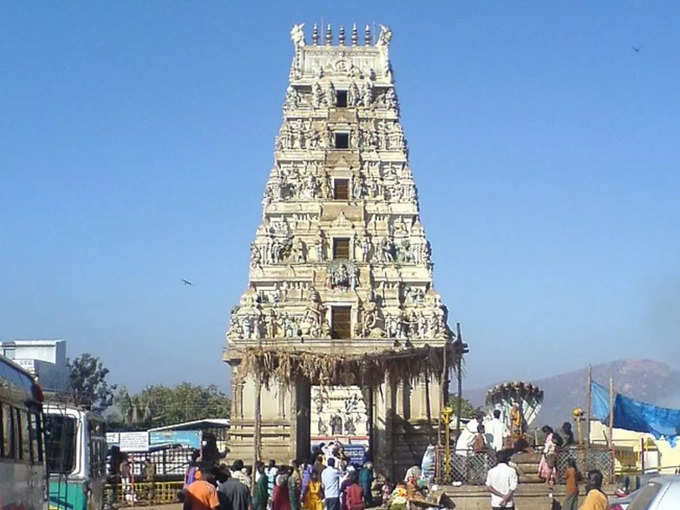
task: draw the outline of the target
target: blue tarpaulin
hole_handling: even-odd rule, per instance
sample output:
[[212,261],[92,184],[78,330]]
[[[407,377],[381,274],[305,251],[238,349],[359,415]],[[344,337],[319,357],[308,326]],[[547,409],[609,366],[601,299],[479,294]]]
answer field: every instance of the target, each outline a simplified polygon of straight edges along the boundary
[[608,422],[610,413],[609,390],[598,383],[592,382],[591,387],[592,416],[599,421],[603,422]]
[[[616,394],[614,402],[614,415],[613,426],[617,428],[652,434],[656,439],[665,438],[673,447],[680,434],[680,410],[660,407],[636,400],[620,394]],[[593,416],[600,421],[608,421],[609,413],[609,403],[608,390],[602,386],[593,382],[591,388],[593,407]]]

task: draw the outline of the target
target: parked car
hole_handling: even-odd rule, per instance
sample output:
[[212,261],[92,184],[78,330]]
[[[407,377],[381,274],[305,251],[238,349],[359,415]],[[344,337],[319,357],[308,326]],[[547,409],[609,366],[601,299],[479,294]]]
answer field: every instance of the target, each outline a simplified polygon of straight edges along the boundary
[[644,486],[639,489],[630,503],[625,510],[676,510],[680,509],[680,476],[666,476],[653,478]]
[[622,495],[618,497],[611,497],[609,501],[608,510],[627,510],[631,502],[636,496],[639,491],[639,489],[628,494]]

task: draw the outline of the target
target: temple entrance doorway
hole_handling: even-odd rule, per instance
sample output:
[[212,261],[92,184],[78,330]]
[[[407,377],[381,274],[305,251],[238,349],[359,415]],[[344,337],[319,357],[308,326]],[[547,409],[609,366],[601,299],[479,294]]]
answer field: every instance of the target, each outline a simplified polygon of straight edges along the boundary
[[366,458],[371,458],[372,449],[371,432],[373,428],[372,411],[373,404],[372,391],[368,389],[363,390],[358,386],[315,386],[310,387],[310,421],[309,426],[310,434],[309,438],[310,452],[313,447],[323,445],[325,456],[331,454],[335,444],[339,444],[349,458],[350,463],[361,466]]

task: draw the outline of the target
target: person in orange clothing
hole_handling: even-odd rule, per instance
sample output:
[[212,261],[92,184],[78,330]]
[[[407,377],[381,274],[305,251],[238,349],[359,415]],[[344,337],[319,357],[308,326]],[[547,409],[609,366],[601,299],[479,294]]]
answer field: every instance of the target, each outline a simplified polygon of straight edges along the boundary
[[211,473],[203,473],[202,479],[195,481],[188,486],[184,492],[184,503],[183,510],[214,510],[219,509],[220,505],[215,484],[215,476]]
[[603,493],[601,489],[603,478],[602,473],[598,470],[593,470],[588,472],[587,476],[586,485],[587,495],[582,505],[579,510],[607,510],[608,502],[607,496]]
[[562,510],[577,510],[578,506],[578,482],[581,477],[577,469],[574,459],[570,458],[567,461],[567,467],[564,474],[566,482],[565,498],[562,504]]

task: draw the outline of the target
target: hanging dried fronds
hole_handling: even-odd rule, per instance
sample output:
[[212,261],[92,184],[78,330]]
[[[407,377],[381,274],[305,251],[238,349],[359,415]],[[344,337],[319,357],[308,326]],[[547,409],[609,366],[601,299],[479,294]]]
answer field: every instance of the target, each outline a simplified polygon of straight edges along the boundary
[[442,373],[445,348],[447,349],[446,362],[449,367],[455,370],[458,354],[452,343],[447,342],[446,346],[434,347],[428,345],[400,350],[386,350],[375,353],[355,354],[314,352],[306,350],[295,350],[261,346],[238,349],[240,360],[239,374],[244,377],[251,376],[258,377],[267,388],[272,380],[289,384],[301,379],[316,385],[342,385],[377,386],[385,381],[385,376],[388,372],[393,380],[411,381],[426,373],[438,374]]

